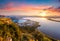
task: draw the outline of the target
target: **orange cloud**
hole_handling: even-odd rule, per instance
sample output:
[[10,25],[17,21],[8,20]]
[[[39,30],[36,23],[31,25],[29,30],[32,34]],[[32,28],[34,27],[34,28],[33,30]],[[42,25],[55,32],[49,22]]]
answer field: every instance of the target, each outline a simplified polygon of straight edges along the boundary
[[32,5],[22,4],[18,6],[17,7],[14,3],[10,2],[11,3],[6,4],[5,8],[1,10],[13,11],[16,10],[28,11],[35,10],[46,9],[51,7],[53,6],[46,6],[40,5],[42,6],[33,5],[35,6]]
[[[11,2],[11,3],[8,4],[7,5],[5,5],[5,8],[2,9],[0,9],[0,13],[1,11],[18,11],[19,10],[19,11],[25,11],[25,12],[33,11],[33,10],[37,10],[37,12],[40,12],[40,10],[43,10],[46,9],[47,12],[49,13],[47,15],[51,15],[52,16],[52,15],[57,15],[57,16],[60,16],[60,9],[57,9],[51,6],[41,5],[40,6],[37,6],[37,5],[27,5],[27,4],[22,4],[17,6],[14,3]],[[39,15],[36,13],[36,15]],[[35,11],[36,12],[36,11]],[[34,13],[35,14],[35,13]]]

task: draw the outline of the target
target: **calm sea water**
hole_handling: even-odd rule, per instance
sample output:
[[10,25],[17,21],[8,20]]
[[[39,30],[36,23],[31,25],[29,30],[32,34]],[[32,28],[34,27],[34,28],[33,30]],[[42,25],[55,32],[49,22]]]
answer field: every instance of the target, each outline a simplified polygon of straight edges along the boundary
[[[50,37],[54,38],[55,39],[59,39],[60,41],[60,22],[51,21],[45,18],[38,18],[34,17],[36,18],[32,17],[27,17],[23,19],[27,19],[39,22],[39,23],[41,26],[37,28],[43,33],[46,34]],[[57,18],[56,20],[58,20]],[[59,19],[60,21],[60,18]]]

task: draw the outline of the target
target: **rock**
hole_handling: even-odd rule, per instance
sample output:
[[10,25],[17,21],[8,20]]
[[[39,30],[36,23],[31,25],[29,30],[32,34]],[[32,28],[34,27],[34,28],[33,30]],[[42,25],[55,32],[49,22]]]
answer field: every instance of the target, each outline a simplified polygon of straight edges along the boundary
[[18,25],[23,27],[24,25],[24,27],[27,26],[32,27],[36,27],[40,26],[38,22],[33,21],[24,19],[20,19],[18,22]]
[[2,17],[1,19],[0,17],[0,22],[3,24],[11,24],[12,22],[13,21],[9,18]]

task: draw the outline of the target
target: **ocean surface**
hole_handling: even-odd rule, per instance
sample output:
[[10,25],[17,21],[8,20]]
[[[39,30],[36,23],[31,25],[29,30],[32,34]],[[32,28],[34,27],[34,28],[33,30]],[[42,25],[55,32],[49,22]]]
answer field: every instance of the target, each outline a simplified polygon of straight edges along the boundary
[[[30,20],[39,22],[39,23],[41,26],[37,28],[38,30],[50,37],[56,39],[60,40],[60,22],[53,21],[49,20],[46,18],[42,18],[30,17],[26,17],[22,19],[29,19]],[[53,20],[57,20],[60,21],[60,18],[56,19]]]

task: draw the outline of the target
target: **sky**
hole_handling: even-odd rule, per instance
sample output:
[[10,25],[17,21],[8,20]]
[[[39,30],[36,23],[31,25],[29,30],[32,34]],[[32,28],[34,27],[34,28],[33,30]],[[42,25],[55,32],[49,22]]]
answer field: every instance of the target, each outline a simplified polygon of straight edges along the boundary
[[6,5],[10,4],[14,4],[14,6],[18,6],[23,4],[32,5],[50,5],[56,7],[60,6],[59,4],[60,4],[59,0],[0,0],[0,8],[4,8]]
[[[17,15],[16,13],[18,13],[20,16],[22,12],[23,15],[32,15],[32,14],[29,14],[33,12],[34,13],[37,12],[36,14],[33,14],[33,15],[37,15],[38,11],[42,9],[48,9],[48,8],[52,8],[53,9],[53,8],[57,8],[60,7],[60,0],[0,0],[0,14],[3,14],[6,13],[8,16],[10,12],[10,14]],[[28,12],[28,11],[30,11]],[[54,9],[55,10],[55,9]],[[34,11],[33,10],[34,10]],[[15,13],[15,14],[14,13]]]

